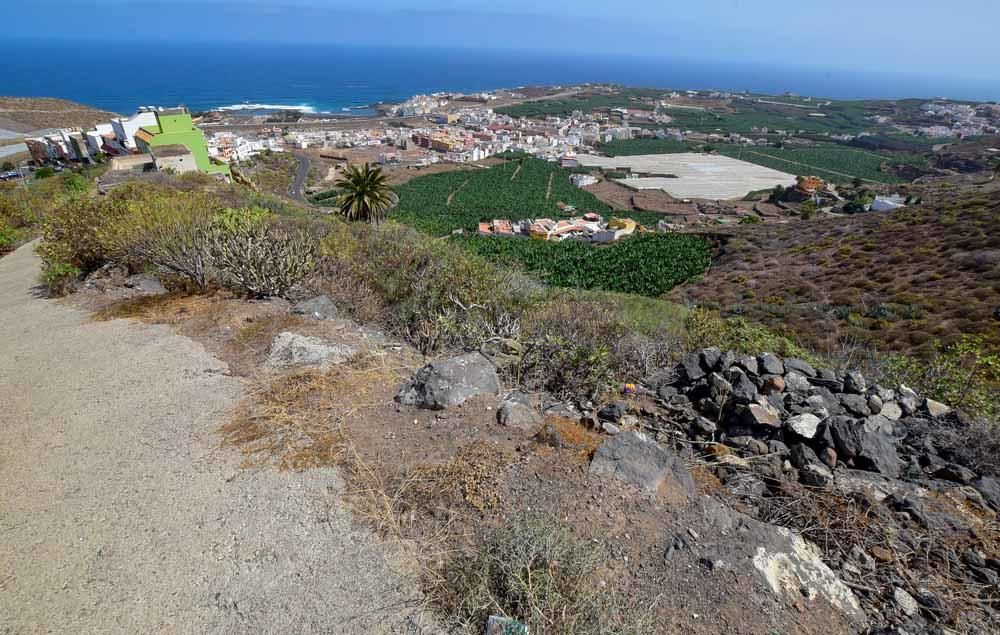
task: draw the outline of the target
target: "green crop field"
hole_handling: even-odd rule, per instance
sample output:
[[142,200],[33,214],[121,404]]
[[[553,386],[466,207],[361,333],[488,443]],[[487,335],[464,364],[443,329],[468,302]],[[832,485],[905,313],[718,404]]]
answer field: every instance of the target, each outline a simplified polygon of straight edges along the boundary
[[599,148],[602,152],[611,157],[636,155],[682,153],[691,151],[691,146],[686,142],[669,139],[657,139],[638,139],[618,140],[600,144]]
[[701,237],[687,234],[641,234],[608,246],[596,246],[582,241],[549,242],[525,239],[478,236],[467,236],[455,238],[467,249],[494,262],[523,269],[546,283],[554,286],[613,291],[653,297],[662,295],[677,285],[703,273],[711,263],[709,243]]
[[628,88],[612,94],[601,94],[581,95],[559,99],[529,101],[521,104],[497,108],[495,112],[513,117],[527,117],[566,116],[577,110],[587,113],[599,110],[614,108],[630,108],[640,110],[653,110],[654,106],[645,104],[636,100],[644,98],[661,98],[665,92],[657,89]]
[[926,158],[915,155],[883,155],[864,150],[831,145],[799,148],[747,147],[724,144],[715,147],[721,154],[774,169],[796,174],[812,174],[833,182],[847,182],[856,177],[871,181],[890,184],[903,182],[903,180],[881,171],[880,167],[885,163],[903,163],[917,165],[926,165]]
[[523,157],[487,169],[441,173],[417,178],[396,188],[400,201],[393,215],[394,219],[433,235],[445,235],[456,229],[475,230],[479,221],[499,218],[517,220],[542,217],[555,218],[568,217],[556,206],[559,202],[577,207],[574,216],[590,211],[609,216],[611,209],[591,194],[572,185],[569,179],[571,172],[549,162]]

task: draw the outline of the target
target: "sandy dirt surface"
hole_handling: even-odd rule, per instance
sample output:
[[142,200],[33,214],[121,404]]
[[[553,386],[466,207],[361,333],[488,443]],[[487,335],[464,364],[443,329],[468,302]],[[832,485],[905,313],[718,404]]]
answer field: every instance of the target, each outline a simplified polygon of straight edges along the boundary
[[124,321],[94,322],[82,311],[43,297],[35,285],[40,265],[30,245],[0,260],[0,500],[0,633],[415,633],[436,631],[420,610],[420,597],[398,573],[397,557],[354,523],[338,497],[343,484],[335,470],[314,470],[304,473],[241,470],[239,453],[218,447],[217,425],[245,390],[201,345],[161,327]]

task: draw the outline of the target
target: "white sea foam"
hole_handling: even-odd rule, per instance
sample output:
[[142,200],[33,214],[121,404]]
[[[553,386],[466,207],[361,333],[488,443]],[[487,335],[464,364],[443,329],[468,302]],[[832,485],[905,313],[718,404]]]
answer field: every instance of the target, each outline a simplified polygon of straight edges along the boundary
[[217,110],[228,111],[241,111],[245,110],[262,111],[266,111],[270,110],[277,111],[299,111],[307,113],[315,113],[316,111],[314,107],[306,105],[286,105],[264,104],[247,104],[245,103],[219,107]]

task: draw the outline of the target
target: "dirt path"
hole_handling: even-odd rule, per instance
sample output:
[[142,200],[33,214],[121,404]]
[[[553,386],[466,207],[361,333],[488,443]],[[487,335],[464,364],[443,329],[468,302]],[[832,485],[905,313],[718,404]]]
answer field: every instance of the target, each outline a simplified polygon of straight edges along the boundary
[[314,633],[429,633],[415,607],[418,598],[391,570],[391,555],[368,533],[356,527],[337,496],[343,484],[334,470],[287,473],[239,470],[239,455],[218,445],[217,424],[244,390],[202,346],[161,326],[147,326],[121,320],[97,323],[65,303],[43,299],[34,287],[39,263],[30,245],[0,260],[0,483],[0,633]]
[[451,207],[454,196],[460,192],[465,186],[469,181],[467,178],[463,183],[450,193],[447,199],[446,206]]
[[518,162],[518,164],[514,172],[511,177],[511,182],[515,181],[523,166],[523,162]]
[[552,185],[553,179],[555,172],[550,173],[547,186],[546,201],[550,200],[552,189]]

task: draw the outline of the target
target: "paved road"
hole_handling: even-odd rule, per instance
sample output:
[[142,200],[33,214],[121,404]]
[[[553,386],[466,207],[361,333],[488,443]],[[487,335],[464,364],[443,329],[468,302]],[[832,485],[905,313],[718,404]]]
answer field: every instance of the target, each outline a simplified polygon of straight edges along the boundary
[[290,187],[288,192],[291,197],[303,203],[307,202],[304,196],[303,187],[308,176],[311,166],[311,160],[308,156],[300,154],[295,154],[298,164],[296,174],[293,183]]
[[0,633],[380,633],[425,632],[413,607],[416,597],[390,569],[390,554],[354,523],[337,498],[343,484],[333,470],[283,474],[273,470],[241,471],[236,451],[218,448],[217,425],[244,390],[202,346],[161,326],[148,326],[121,320],[97,323],[63,302],[43,299],[33,286],[40,267],[30,245],[0,260]]
[[0,147],[0,158],[4,158],[23,153],[27,153],[28,149],[25,143],[18,143]]

